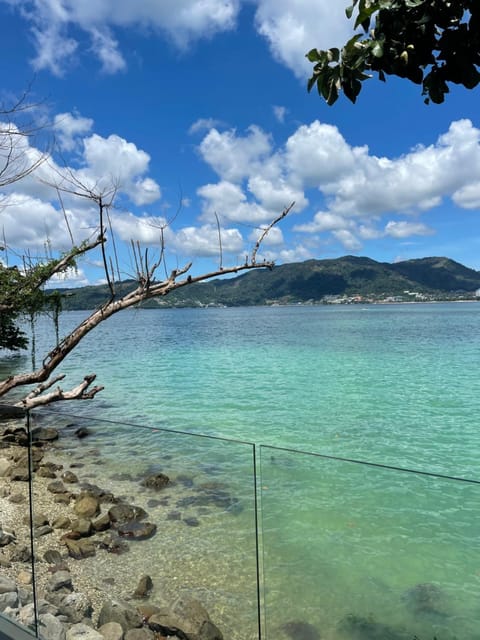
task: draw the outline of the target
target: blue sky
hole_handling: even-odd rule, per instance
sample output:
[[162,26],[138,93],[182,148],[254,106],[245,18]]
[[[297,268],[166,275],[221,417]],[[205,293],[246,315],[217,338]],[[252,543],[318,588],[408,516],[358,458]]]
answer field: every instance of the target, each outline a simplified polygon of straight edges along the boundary
[[[109,215],[124,278],[133,273],[128,241],[134,239],[155,254],[163,226],[169,269],[193,260],[194,274],[219,265],[217,214],[221,227],[224,264],[241,264],[263,227],[294,200],[294,210],[263,246],[262,256],[280,263],[355,254],[386,262],[428,256],[446,256],[480,270],[480,138],[479,95],[454,86],[444,105],[424,106],[419,87],[395,79],[367,81],[355,106],[342,97],[332,108],[306,89],[309,66],[304,57],[309,48],[339,45],[350,35],[351,24],[345,17],[342,0],[0,0],[0,61],[2,101],[6,106],[33,81],[30,98],[40,102],[35,115],[47,123],[54,143],[51,159],[27,178],[3,190],[0,220],[10,262],[20,251],[41,256],[47,243],[52,252],[68,249],[71,233],[77,243],[94,232],[98,214],[89,202],[63,194],[64,215],[52,185],[68,174],[88,186],[104,189],[115,183],[118,194]],[[96,283],[104,277],[94,254],[64,281],[64,285]],[[27,156],[33,158],[47,135],[47,130],[25,142]],[[177,217],[165,227],[181,204]]]

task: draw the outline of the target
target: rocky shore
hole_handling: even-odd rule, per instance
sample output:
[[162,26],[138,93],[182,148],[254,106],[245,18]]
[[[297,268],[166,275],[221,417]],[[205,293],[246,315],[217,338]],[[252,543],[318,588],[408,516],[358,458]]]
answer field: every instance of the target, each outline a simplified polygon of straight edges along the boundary
[[[181,593],[168,600],[151,601],[150,595],[154,585],[150,575],[129,575],[128,582],[113,586],[113,579],[105,574],[101,590],[92,584],[82,568],[83,562],[99,553],[108,554],[119,563],[131,544],[141,544],[156,534],[157,525],[150,521],[144,509],[107,490],[81,479],[81,464],[70,463],[69,468],[55,461],[55,444],[60,434],[52,427],[40,427],[34,431],[30,461],[27,432],[21,421],[10,420],[0,423],[0,613],[24,626],[35,629],[44,640],[158,640],[223,640],[223,634],[211,619],[202,603]],[[142,481],[144,488],[159,493],[170,484],[170,477],[161,473],[147,475]],[[88,431],[80,429],[76,435],[80,438],[88,436]],[[104,596],[121,590],[122,596]],[[36,606],[33,595],[34,582],[36,591]],[[28,484],[32,474],[31,494]],[[217,493],[212,499],[221,499]],[[33,506],[30,510],[30,496]]]

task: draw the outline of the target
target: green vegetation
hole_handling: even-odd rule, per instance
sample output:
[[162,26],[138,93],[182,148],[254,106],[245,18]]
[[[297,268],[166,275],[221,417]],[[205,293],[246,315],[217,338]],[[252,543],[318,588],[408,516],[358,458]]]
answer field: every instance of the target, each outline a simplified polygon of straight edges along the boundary
[[[148,308],[222,306],[243,306],[273,304],[398,301],[474,299],[476,290],[480,288],[480,273],[447,258],[438,257],[410,260],[392,264],[379,262],[363,257],[346,256],[338,259],[314,260],[277,266],[270,270],[255,271],[233,278],[220,278],[178,289],[167,296],[145,302],[141,305]],[[62,291],[65,295],[63,309],[92,309],[105,299],[106,286],[92,286]],[[122,295],[135,287],[135,282],[123,282],[119,291]]]
[[385,81],[387,75],[395,75],[420,85],[426,102],[442,103],[449,92],[448,83],[459,84],[470,90],[480,83],[480,3],[476,0],[353,0],[353,4],[345,10],[349,19],[356,10],[354,29],[361,27],[366,35],[357,34],[340,49],[336,48],[325,50],[312,49],[306,56],[314,65],[312,75],[308,83],[309,92],[316,84],[319,94],[331,105],[337,100],[340,89],[354,103],[361,90],[363,81],[371,77],[372,72],[376,72],[380,80]]

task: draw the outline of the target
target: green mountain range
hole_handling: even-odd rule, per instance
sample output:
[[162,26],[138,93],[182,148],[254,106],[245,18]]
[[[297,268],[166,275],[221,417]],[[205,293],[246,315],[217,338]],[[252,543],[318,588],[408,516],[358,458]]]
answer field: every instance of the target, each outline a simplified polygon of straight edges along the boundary
[[[253,270],[235,278],[219,278],[203,283],[197,283],[182,288],[165,297],[150,300],[142,306],[152,308],[165,307],[232,306],[334,302],[403,301],[475,298],[475,291],[480,290],[480,273],[445,257],[431,257],[392,263],[381,263],[366,257],[345,256],[337,259],[313,260],[276,266],[272,270],[264,269]],[[102,303],[108,296],[105,285],[64,290],[64,309],[92,309]],[[134,281],[126,281],[117,286],[117,294],[121,295],[134,288]]]

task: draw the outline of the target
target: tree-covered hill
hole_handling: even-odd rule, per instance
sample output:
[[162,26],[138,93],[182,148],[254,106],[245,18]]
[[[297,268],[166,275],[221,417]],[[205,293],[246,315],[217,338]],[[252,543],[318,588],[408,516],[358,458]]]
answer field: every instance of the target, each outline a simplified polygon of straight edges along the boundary
[[[338,259],[313,260],[276,266],[272,270],[264,269],[251,271],[239,277],[214,280],[184,287],[165,297],[146,302],[143,306],[152,308],[218,305],[232,306],[299,303],[329,301],[334,297],[359,297],[363,299],[384,300],[393,297],[397,299],[411,299],[411,295],[424,296],[435,299],[450,298],[463,293],[472,295],[480,286],[480,273],[445,257],[432,257],[391,263],[380,263],[365,257],[346,256]],[[108,297],[106,285],[64,290],[64,309],[90,309],[97,306]],[[125,293],[134,284],[127,281],[120,285],[118,294]]]

